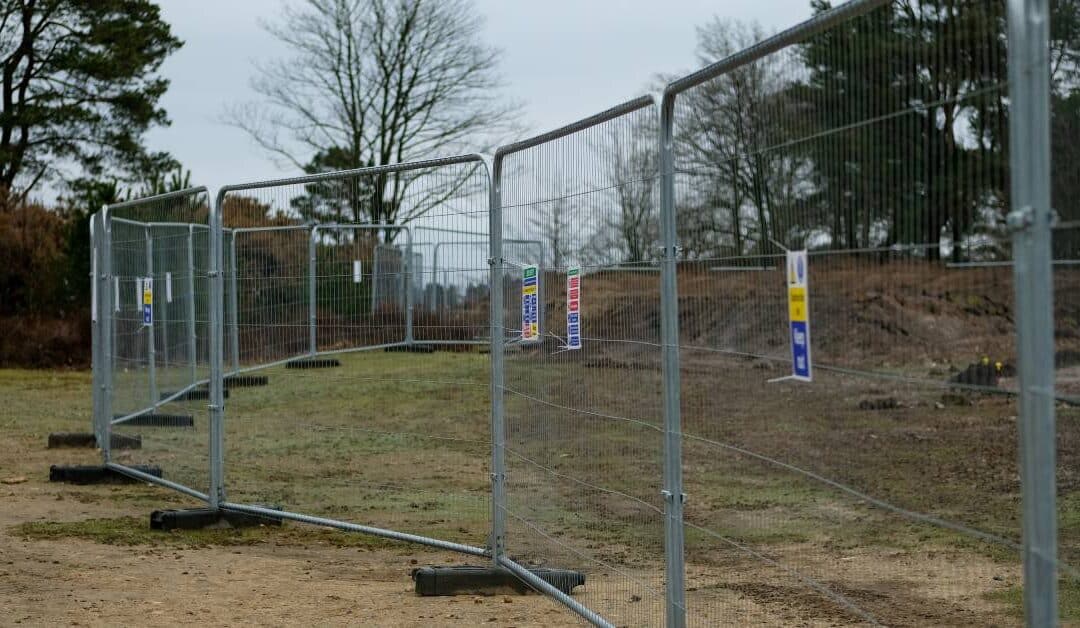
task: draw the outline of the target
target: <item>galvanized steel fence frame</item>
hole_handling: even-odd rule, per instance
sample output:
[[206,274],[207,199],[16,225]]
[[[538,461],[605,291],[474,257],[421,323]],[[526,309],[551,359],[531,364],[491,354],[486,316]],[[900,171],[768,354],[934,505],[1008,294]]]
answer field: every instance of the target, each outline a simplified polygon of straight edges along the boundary
[[[205,229],[210,236],[211,225],[207,224],[155,221],[140,221],[111,216],[114,212],[191,197],[210,196],[206,187],[194,187],[144,198],[106,205],[91,217],[91,268],[95,275],[92,290],[92,323],[94,383],[93,430],[106,468],[122,474],[179,492],[214,507],[218,507],[213,488],[216,484],[214,458],[220,458],[220,452],[215,450],[215,421],[213,404],[209,406],[211,431],[208,445],[211,461],[208,486],[205,491],[144,472],[113,460],[111,448],[114,427],[149,413],[199,387],[208,385],[212,392],[219,369],[215,370],[213,363],[216,350],[210,333],[210,370],[207,378],[198,378],[196,372],[198,350],[194,337],[194,286],[195,273],[193,241],[195,229]],[[184,317],[189,329],[192,382],[163,399],[158,395],[153,327],[148,330],[147,358],[150,398],[146,406],[115,417],[113,404],[116,387],[114,379],[116,319],[114,304],[119,303],[118,287],[113,268],[112,223],[123,224],[144,230],[147,241],[147,270],[152,273],[152,231],[155,227],[186,228],[188,232],[187,255],[188,269],[186,290],[189,294],[188,307]],[[214,328],[215,310],[210,303],[210,328]]]
[[[503,235],[501,187],[504,159],[510,154],[596,125],[630,111],[653,107],[659,116],[659,250],[663,399],[665,539],[665,624],[674,627],[686,626],[682,443],[677,262],[680,248],[675,202],[673,125],[676,100],[685,91],[887,4],[890,0],[852,0],[668,85],[660,95],[641,97],[561,129],[497,149],[492,157],[478,154],[223,187],[210,207],[210,376],[189,386],[209,385],[210,451],[209,484],[204,491],[148,475],[113,461],[110,449],[111,426],[127,418],[112,419],[111,360],[113,284],[110,254],[110,213],[129,204],[108,205],[91,218],[93,366],[93,428],[108,468],[189,495],[215,508],[280,517],[307,523],[370,534],[488,558],[597,626],[613,624],[531,573],[508,556],[506,513],[506,437],[504,395],[506,335],[503,326],[505,244],[515,241]],[[240,232],[222,226],[222,204],[227,193],[277,185],[312,183],[344,174],[371,175],[471,162],[481,164],[488,175],[488,231],[491,428],[491,530],[488,547],[479,547],[228,500],[223,455],[224,377],[244,371],[238,357],[236,304],[227,322],[224,281],[227,269],[236,267],[235,238],[226,264],[224,234]],[[1024,612],[1028,626],[1055,626],[1058,614],[1055,485],[1055,420],[1052,265],[1050,239],[1054,218],[1050,203],[1048,11],[1047,0],[1007,0],[1009,71],[1012,212],[1007,216],[1012,234],[1019,366],[1020,440],[1023,524]],[[407,337],[400,344],[417,342],[412,336],[413,279],[406,280]],[[411,228],[399,225],[409,237],[402,262],[407,277],[414,262]],[[231,369],[224,367],[225,332],[233,333]],[[154,201],[182,194],[207,193],[203,187],[132,202]],[[306,355],[319,355],[314,342]]]

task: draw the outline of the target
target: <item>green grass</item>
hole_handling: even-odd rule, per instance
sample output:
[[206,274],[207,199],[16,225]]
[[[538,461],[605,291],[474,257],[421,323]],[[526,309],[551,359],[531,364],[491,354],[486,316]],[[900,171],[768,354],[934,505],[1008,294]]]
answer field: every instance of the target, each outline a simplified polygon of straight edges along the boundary
[[[306,371],[267,368],[270,386],[234,389],[226,407],[226,480],[229,500],[279,505],[296,511],[482,545],[489,529],[489,417],[487,356],[476,353],[415,354],[370,352],[341,355],[342,368]],[[979,398],[970,406],[935,407],[940,389],[879,390],[882,383],[823,379],[810,386],[765,385],[734,369],[719,368],[716,373],[686,375],[685,431],[761,452],[840,480],[895,503],[1005,534],[1017,526],[1012,433],[1002,428],[1015,405]],[[585,367],[572,361],[542,366],[523,355],[512,357],[507,383],[527,393],[597,414],[576,412],[510,395],[506,398],[512,454],[508,456],[511,507],[560,542],[617,565],[657,569],[662,562],[663,517],[660,490],[662,468],[658,370]],[[827,564],[855,552],[872,552],[914,560],[927,553],[946,552],[962,578],[966,557],[1017,566],[1016,551],[874,509],[823,484],[705,442],[685,442],[687,519],[773,558],[813,556]],[[87,372],[0,371],[0,390],[8,400],[0,414],[0,433],[20,446],[39,447],[46,431],[88,429],[91,380]],[[143,519],[118,519],[26,524],[12,531],[27,538],[80,538],[120,545],[233,545],[324,542],[345,547],[382,546],[378,539],[299,526],[168,534],[149,532]],[[167,410],[195,415],[195,429],[123,428],[144,435],[144,450],[124,453],[126,462],[162,465],[168,478],[206,487],[207,419],[205,401],[172,404]],[[694,568],[723,571],[739,553],[721,539],[687,528],[687,554]],[[167,502],[169,493],[137,486],[65,491],[65,499],[100,499],[141,510]],[[1059,506],[1063,556],[1080,546],[1080,491],[1062,490]],[[510,548],[524,556],[542,558],[556,546],[511,520]],[[856,408],[861,397],[895,395],[906,405],[895,410],[863,412]],[[1073,618],[1080,592],[1063,582],[1062,607]],[[1019,597],[1006,590],[988,597],[1019,611]],[[1080,412],[1062,409],[1062,428],[1068,430]],[[653,427],[598,416],[606,413],[641,419]],[[892,576],[885,564],[874,576],[884,583]],[[825,578],[840,578],[842,568],[830,569]]]

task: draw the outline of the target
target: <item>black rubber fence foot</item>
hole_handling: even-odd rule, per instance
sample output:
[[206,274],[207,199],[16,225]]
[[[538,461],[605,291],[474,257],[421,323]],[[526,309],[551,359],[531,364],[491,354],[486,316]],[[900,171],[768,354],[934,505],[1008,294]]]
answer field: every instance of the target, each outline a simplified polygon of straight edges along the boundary
[[150,529],[166,531],[175,530],[186,530],[216,528],[233,528],[252,527],[264,525],[280,526],[283,520],[274,517],[207,508],[195,508],[178,510],[163,510],[153,511],[150,516]]
[[341,367],[340,360],[333,358],[305,358],[301,359],[292,360],[286,363],[286,368],[293,369],[309,369],[326,368]]
[[[416,594],[423,596],[477,595],[489,595],[505,593],[525,594],[534,591],[531,587],[505,568],[467,566],[452,566],[450,567],[422,567],[412,571]],[[529,571],[566,594],[571,594],[574,588],[585,584],[585,574],[566,569],[534,568]]]
[[[91,433],[49,433],[47,448],[93,448],[97,447],[96,437]],[[131,436],[119,434],[111,434],[111,449],[141,449],[141,436]]]
[[395,352],[418,353],[432,353],[436,351],[435,347],[431,345],[415,344],[411,345],[399,345],[385,348],[385,352]]
[[[194,427],[194,417],[190,415],[162,414],[155,413],[150,413],[133,417],[123,422],[123,426],[165,427]],[[113,418],[119,418],[119,414],[117,416]]]
[[[190,390],[172,400],[175,401],[186,401],[209,400],[209,389],[202,388]],[[174,392],[161,393],[160,400],[168,399],[177,393]],[[223,391],[223,398],[229,399],[229,391],[226,387]]]
[[[143,483],[143,480],[136,479],[102,465],[52,465],[50,469],[50,482],[61,482],[77,484],[126,483]],[[130,465],[132,469],[160,478],[164,476],[162,470],[159,466],[142,465]]]
[[267,386],[269,380],[268,376],[250,375],[233,375],[225,377],[224,384],[226,388],[233,387],[239,388],[242,387],[248,387]]

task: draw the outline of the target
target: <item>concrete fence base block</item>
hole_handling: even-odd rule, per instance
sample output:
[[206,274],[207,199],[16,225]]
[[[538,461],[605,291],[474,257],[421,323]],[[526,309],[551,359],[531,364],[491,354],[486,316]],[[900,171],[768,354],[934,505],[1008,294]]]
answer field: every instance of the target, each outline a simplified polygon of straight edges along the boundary
[[[52,465],[50,469],[50,482],[60,482],[76,484],[87,484],[120,483],[127,484],[142,483],[143,481],[118,472],[101,465]],[[162,467],[146,465],[131,465],[131,468],[146,474],[159,478],[163,477]]]
[[333,358],[304,358],[290,361],[286,363],[286,368],[293,369],[307,369],[328,368],[341,367],[340,360]]
[[[95,435],[91,433],[74,432],[76,433],[59,432],[48,434],[47,448],[97,448],[97,441]],[[111,449],[141,449],[142,443],[141,435],[130,436],[119,434],[111,434]]]
[[[412,572],[416,594],[425,596],[520,594],[534,592],[531,587],[505,568],[469,566],[429,567],[416,568]],[[585,585],[585,574],[566,569],[534,568],[529,571],[569,596],[575,587]]]
[[178,510],[163,510],[153,511],[150,516],[150,529],[164,531],[181,530],[254,527],[264,525],[280,526],[283,519],[266,516],[205,508],[194,508]]

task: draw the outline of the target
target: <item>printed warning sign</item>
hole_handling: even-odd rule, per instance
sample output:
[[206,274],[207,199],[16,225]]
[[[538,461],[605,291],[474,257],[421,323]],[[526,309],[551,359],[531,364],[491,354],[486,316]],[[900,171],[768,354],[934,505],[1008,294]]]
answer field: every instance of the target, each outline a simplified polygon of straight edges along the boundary
[[362,260],[353,260],[353,283],[357,284],[362,283]]
[[790,338],[792,357],[792,378],[803,381],[812,381],[812,368],[810,342],[808,287],[808,259],[806,250],[787,252],[787,280]]
[[541,339],[539,335],[538,276],[538,267],[533,265],[523,267],[521,304],[522,308],[522,342],[537,342]]
[[567,349],[575,350],[582,348],[580,310],[581,288],[581,273],[580,268],[575,267],[567,269]]
[[149,277],[142,279],[142,295],[143,317],[143,322],[144,326],[149,326],[153,324],[153,279]]

